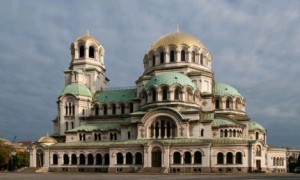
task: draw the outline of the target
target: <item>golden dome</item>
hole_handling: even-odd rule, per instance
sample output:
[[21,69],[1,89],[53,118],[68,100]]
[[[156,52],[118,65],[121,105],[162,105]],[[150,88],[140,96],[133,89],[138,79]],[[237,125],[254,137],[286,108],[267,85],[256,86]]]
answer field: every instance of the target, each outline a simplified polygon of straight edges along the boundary
[[197,38],[187,33],[183,33],[178,32],[169,34],[163,36],[156,41],[156,42],[152,44],[149,51],[154,50],[155,50],[160,47],[165,47],[171,45],[177,45],[175,46],[182,45],[186,45],[190,47],[193,46],[195,46],[199,48],[206,48],[201,41]]
[[48,136],[45,136],[41,137],[38,141],[38,143],[40,143],[48,145],[56,144],[58,142],[53,138]]
[[100,44],[96,38],[92,36],[88,35],[84,35],[79,37],[75,40],[78,41],[82,41],[87,42],[89,40],[96,42],[99,44]]

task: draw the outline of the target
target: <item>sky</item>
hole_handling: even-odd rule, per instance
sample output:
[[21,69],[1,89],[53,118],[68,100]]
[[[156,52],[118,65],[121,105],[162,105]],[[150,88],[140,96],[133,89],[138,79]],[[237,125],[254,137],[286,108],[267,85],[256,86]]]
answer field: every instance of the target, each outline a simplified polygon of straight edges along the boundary
[[52,121],[57,115],[57,99],[64,87],[64,76],[63,71],[67,70],[71,59],[70,45],[80,36],[86,34],[88,29],[91,36],[96,37],[105,49],[105,63],[107,76],[110,80],[110,87],[120,87],[133,86],[138,78],[143,72],[143,58],[153,43],[163,35],[175,32],[178,23],[181,32],[186,32],[200,39],[213,56],[213,70],[215,74],[216,81],[232,85],[246,98],[246,109],[249,116],[267,129],[267,143],[274,146],[300,148],[300,94],[300,61],[300,1],[294,0],[266,0],[262,1],[250,0],[227,1],[223,0],[159,0],[114,0],[38,0],[0,0],[0,136],[12,140],[16,137],[16,141],[27,140],[35,140],[44,135],[53,133]]

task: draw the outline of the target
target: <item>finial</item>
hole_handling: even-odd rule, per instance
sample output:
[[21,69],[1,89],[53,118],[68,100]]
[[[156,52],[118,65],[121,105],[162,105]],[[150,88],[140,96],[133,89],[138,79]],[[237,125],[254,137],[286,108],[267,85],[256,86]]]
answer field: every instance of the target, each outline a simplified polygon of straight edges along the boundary
[[176,31],[178,34],[180,32],[179,28],[179,24],[177,24]]
[[87,36],[90,36],[89,30],[87,28]]

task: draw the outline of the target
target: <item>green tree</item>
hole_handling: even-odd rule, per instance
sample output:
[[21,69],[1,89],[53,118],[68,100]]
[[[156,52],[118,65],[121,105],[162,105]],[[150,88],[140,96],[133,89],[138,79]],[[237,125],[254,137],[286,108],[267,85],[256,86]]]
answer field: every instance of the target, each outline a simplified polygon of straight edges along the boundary
[[16,167],[20,168],[23,167],[28,167],[29,165],[29,157],[30,159],[29,154],[29,152],[23,151],[25,152],[18,152],[15,157],[15,161]]
[[2,169],[1,167],[8,165],[9,160],[10,160],[12,148],[11,146],[6,144],[2,141],[0,141],[0,168]]

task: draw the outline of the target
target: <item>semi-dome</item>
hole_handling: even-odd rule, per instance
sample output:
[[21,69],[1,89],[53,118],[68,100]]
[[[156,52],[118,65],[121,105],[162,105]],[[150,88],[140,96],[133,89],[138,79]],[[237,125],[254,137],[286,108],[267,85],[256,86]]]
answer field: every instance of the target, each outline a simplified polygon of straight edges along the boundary
[[193,88],[194,90],[196,87],[196,86],[189,77],[181,73],[171,72],[166,72],[168,73],[163,73],[155,76],[150,80],[149,80],[145,86],[145,89],[148,89],[154,86],[154,87],[158,87],[161,85],[166,85],[170,86],[174,84],[177,84],[183,86],[189,86]]
[[195,46],[199,48],[206,48],[202,42],[197,38],[187,33],[175,32],[177,33],[166,34],[168,35],[163,36],[157,40],[157,41],[152,44],[149,51],[154,50],[155,50],[160,47],[165,47],[171,45],[177,45],[175,46],[182,45],[186,45],[190,47],[193,46]]
[[214,87],[214,95],[221,96],[238,96],[242,97],[242,96],[238,91],[238,90],[231,86],[226,84],[220,83],[216,83]]
[[249,130],[260,130],[264,131],[265,129],[262,125],[258,123],[253,121],[249,121]]
[[80,84],[71,84],[67,86],[66,86],[62,93],[61,94],[62,96],[67,94],[71,94],[76,96],[78,95],[83,96],[92,97],[92,94],[89,88],[84,85]]
[[38,143],[48,145],[56,144],[57,142],[55,139],[47,135],[48,136],[45,136],[41,137],[38,141]]
[[212,126],[215,127],[219,128],[220,127],[232,127],[241,126],[241,125],[234,121],[224,118],[217,118],[213,120],[213,122]]

